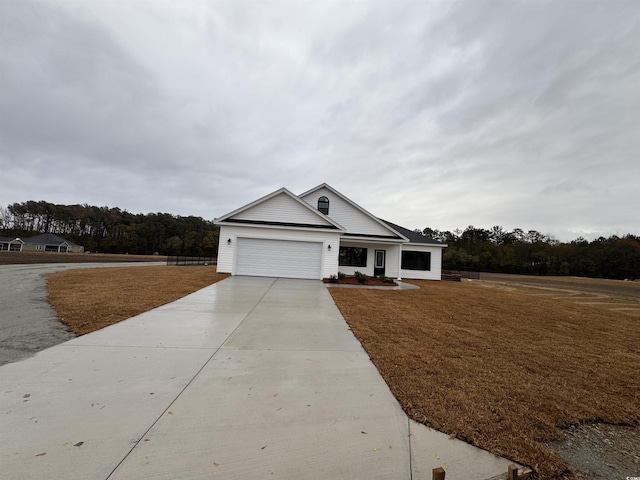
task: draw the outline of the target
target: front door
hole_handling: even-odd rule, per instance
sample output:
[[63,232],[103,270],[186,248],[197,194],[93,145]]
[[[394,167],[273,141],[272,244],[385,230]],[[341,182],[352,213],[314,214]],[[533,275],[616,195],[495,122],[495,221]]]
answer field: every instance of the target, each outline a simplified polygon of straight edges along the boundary
[[374,274],[376,276],[385,275],[385,264],[386,250],[375,250]]

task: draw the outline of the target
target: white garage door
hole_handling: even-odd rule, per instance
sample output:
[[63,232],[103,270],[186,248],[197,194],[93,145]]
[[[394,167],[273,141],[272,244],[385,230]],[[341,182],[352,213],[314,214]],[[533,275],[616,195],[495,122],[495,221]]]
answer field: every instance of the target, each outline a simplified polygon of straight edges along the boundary
[[236,268],[236,275],[300,278],[321,279],[322,243],[264,239],[238,238],[238,246]]

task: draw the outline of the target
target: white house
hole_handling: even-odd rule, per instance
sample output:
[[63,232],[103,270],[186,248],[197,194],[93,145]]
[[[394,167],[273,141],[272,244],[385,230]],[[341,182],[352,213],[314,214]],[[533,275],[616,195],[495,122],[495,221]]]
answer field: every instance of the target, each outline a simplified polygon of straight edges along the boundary
[[441,280],[442,251],[447,245],[376,217],[328,185],[322,184],[298,196],[283,188],[216,219],[215,223],[221,227],[217,271],[239,275],[323,279],[342,272],[349,275],[357,271],[370,275],[383,275],[394,278],[424,279]]
[[0,237],[0,251],[4,250],[9,251],[21,251],[25,242],[19,238],[11,237]]
[[30,237],[24,238],[24,243],[23,250],[36,250],[48,252],[61,252],[66,253],[70,252],[79,253],[84,252],[84,247],[78,245],[55,234],[50,233],[46,233]]

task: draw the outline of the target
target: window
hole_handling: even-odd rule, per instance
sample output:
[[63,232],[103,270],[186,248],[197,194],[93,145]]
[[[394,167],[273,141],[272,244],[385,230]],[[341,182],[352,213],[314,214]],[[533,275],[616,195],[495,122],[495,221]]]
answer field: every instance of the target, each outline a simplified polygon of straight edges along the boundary
[[367,261],[367,248],[351,247],[340,247],[339,256],[339,266],[366,267]]
[[409,251],[403,251],[402,256],[401,269],[408,270],[415,270],[430,271],[431,257],[431,252]]
[[322,213],[326,215],[328,215],[329,211],[329,199],[325,196],[321,196],[318,200],[318,210]]

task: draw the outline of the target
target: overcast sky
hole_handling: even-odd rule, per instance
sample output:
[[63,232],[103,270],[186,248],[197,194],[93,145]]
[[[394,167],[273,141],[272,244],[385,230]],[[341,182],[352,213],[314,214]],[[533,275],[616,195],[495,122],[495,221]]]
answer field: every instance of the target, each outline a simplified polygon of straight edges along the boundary
[[564,240],[640,232],[640,2],[636,0],[568,1],[285,1],[66,1],[0,0],[0,206],[31,200],[116,207],[135,213],[161,212],[215,218],[284,186],[297,195],[325,181],[375,215],[410,228],[463,229],[468,226],[534,229]]

